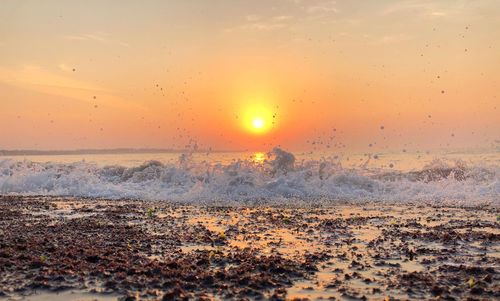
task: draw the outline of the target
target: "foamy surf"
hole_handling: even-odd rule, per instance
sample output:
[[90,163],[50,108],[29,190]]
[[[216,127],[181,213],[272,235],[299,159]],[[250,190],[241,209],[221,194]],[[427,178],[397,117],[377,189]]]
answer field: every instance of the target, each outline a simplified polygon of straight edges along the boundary
[[164,163],[157,161],[149,161],[134,167],[128,167],[117,165],[103,166],[82,161],[69,164],[63,163],[38,163],[26,160],[22,161],[7,159],[0,161],[0,194],[8,194],[66,196],[112,198],[126,198],[194,203],[218,202],[227,203],[283,203],[298,202],[321,203],[344,201],[412,202],[419,201],[464,205],[491,204],[496,206],[500,204],[499,166],[468,166],[460,161],[451,162],[436,160],[420,170],[405,172],[400,172],[383,169],[368,169],[362,166],[358,168],[344,168],[339,160],[329,159],[296,161],[294,155],[276,147],[262,163],[249,160],[241,160],[228,164],[215,164],[193,161],[189,154],[183,154],[177,163]]

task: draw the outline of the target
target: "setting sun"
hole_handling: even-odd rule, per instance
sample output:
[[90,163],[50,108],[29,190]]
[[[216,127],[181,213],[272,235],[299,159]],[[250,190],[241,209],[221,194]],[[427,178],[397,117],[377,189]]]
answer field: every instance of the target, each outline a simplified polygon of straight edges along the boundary
[[258,117],[254,118],[252,122],[252,126],[256,129],[262,129],[265,125],[265,123],[263,119]]
[[251,132],[258,134],[266,132],[269,130],[269,124],[265,118],[260,116],[255,116],[251,118],[251,122],[248,127],[253,131]]
[[273,112],[268,108],[270,107],[262,104],[254,104],[256,103],[250,105],[244,110],[242,124],[245,130],[251,133],[256,134],[263,134],[271,130],[274,124],[273,121]]

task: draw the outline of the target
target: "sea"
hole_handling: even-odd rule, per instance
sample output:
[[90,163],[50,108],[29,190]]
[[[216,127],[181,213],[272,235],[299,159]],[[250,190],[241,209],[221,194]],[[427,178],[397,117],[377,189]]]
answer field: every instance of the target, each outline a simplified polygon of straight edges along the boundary
[[430,203],[447,205],[474,206],[485,204],[500,206],[500,150],[415,152],[403,151],[371,153],[291,152],[277,147],[269,151],[251,152],[200,152],[196,151],[86,154],[0,155],[0,195],[25,195],[150,200],[192,204],[246,205],[299,204],[317,206],[339,202],[361,202]]

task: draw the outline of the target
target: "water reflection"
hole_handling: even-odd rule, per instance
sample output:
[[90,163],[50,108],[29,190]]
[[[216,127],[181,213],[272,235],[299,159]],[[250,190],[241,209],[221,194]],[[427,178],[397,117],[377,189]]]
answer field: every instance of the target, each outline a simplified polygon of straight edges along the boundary
[[255,152],[252,157],[252,161],[257,164],[263,164],[265,160],[265,154],[262,152]]

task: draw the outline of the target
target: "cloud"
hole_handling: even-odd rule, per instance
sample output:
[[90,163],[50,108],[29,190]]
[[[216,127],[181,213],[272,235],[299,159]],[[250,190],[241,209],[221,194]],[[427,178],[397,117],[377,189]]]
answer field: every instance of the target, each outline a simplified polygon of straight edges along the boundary
[[[31,87],[35,87],[34,90],[44,89],[43,87],[50,87],[72,89],[78,90],[101,91],[97,86],[65,76],[51,72],[37,65],[25,65],[19,68],[6,68],[0,67],[0,81],[8,84]],[[64,64],[60,64],[59,69],[68,67]]]
[[339,11],[337,7],[337,1],[331,0],[287,0],[294,5],[281,11],[284,14],[268,16],[251,14],[245,16],[243,24],[224,29],[225,32],[232,32],[240,30],[270,31],[280,29],[286,28],[293,24],[290,22],[294,19],[295,23],[306,20],[310,18],[325,17],[332,13],[336,13]]
[[463,2],[459,1],[449,2],[449,5],[443,2],[431,1],[427,1],[407,0],[405,1],[397,1],[388,5],[383,9],[382,14],[386,16],[389,15],[404,13],[408,13],[415,14],[421,17],[446,17],[458,13],[464,6]]
[[401,34],[386,35],[375,41],[375,44],[389,44],[402,42],[407,41],[412,39],[412,36],[406,34],[400,33]]
[[64,35],[63,38],[67,40],[76,41],[90,41],[108,44],[114,44],[119,45],[124,47],[128,47],[131,46],[127,43],[122,41],[111,39],[108,34],[102,33],[83,33],[85,34],[68,35]]
[[63,63],[62,63],[58,65],[59,69],[65,72],[69,72],[72,71],[72,68]]
[[256,15],[246,15],[245,18],[245,23],[241,25],[230,28],[225,29],[225,32],[232,32],[240,30],[248,30],[265,31],[269,31],[284,28],[288,26],[288,21],[294,18],[292,15],[278,15],[264,18],[264,17]]
[[248,21],[253,22],[258,20],[261,18],[257,15],[248,15],[244,18]]
[[431,12],[431,15],[434,16],[439,16],[437,17],[442,16],[446,16],[446,13],[437,11]]
[[274,20],[277,21],[283,21],[293,19],[293,16],[289,15],[281,15],[273,17]]
[[[93,101],[93,95],[99,95],[99,100],[112,107],[119,108],[142,109],[138,104],[129,103],[114,95],[114,92],[91,83],[82,80],[76,79],[71,76],[51,71],[38,65],[25,65],[17,68],[10,68],[0,67],[0,82],[8,85],[13,86],[27,90],[51,95],[55,95],[89,102]],[[62,70],[68,66],[61,64],[56,67]]]
[[446,1],[424,0],[394,0],[393,2],[385,6],[381,12],[382,15],[403,14],[405,13],[425,18],[435,18],[454,17],[464,15],[468,15],[479,12],[483,16],[489,15],[496,18],[499,5],[499,0],[477,0],[473,1],[463,0]]
[[338,12],[337,3],[336,1],[324,1],[326,2],[322,2],[308,6],[305,7],[306,11],[311,14],[318,13],[336,13]]

